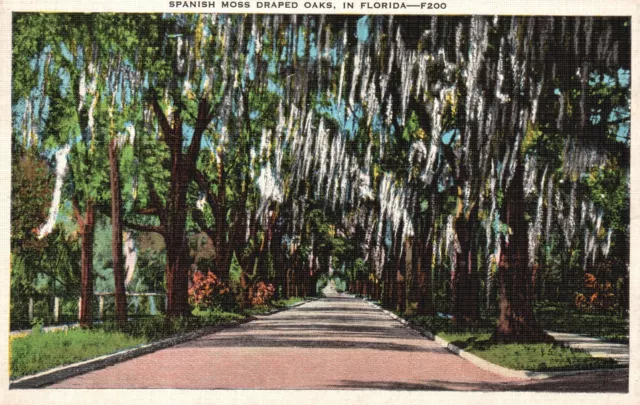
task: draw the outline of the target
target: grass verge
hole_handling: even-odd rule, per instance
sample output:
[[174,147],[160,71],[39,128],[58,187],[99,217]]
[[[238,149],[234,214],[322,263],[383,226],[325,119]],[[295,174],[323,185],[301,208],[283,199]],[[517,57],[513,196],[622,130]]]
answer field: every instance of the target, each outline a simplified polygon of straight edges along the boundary
[[548,343],[530,344],[504,344],[492,342],[490,338],[495,327],[493,321],[487,320],[472,328],[462,328],[453,326],[448,319],[438,317],[416,316],[407,318],[411,324],[431,332],[443,339],[468,352],[497,365],[516,370],[543,371],[563,371],[608,368],[612,368],[617,366],[616,362],[611,359],[595,358],[586,352]]
[[202,328],[245,319],[249,316],[268,312],[275,307],[280,308],[290,306],[305,299],[297,297],[293,297],[286,300],[278,300],[269,305],[255,307],[242,313],[224,311],[217,309],[193,309],[192,317],[184,318],[168,319],[163,316],[154,316],[131,319],[123,330],[119,330],[114,321],[107,321],[88,329],[72,328],[68,330],[43,333],[40,328],[34,328],[33,333],[10,336],[10,377],[14,379],[56,367],[90,359],[183,333],[191,332]]
[[629,343],[629,325],[628,320],[614,313],[583,312],[576,309],[571,305],[551,302],[541,302],[535,306],[536,319],[540,322],[544,329],[560,332],[575,333],[582,334],[602,339],[610,342]]
[[452,332],[443,332],[436,334],[441,338],[463,349],[468,352],[497,365],[516,370],[543,371],[561,371],[610,368],[617,366],[613,359],[595,358],[586,352],[576,350],[549,343],[527,344],[512,343],[508,344],[497,344],[490,341],[491,333],[465,332],[458,333]]
[[10,375],[12,379],[35,373],[54,367],[73,363],[116,352],[125,348],[133,347],[146,342],[145,338],[132,336],[119,332],[108,332],[100,329],[86,330],[76,328],[66,331],[61,331],[45,333],[41,332],[35,332],[23,337],[10,338]]

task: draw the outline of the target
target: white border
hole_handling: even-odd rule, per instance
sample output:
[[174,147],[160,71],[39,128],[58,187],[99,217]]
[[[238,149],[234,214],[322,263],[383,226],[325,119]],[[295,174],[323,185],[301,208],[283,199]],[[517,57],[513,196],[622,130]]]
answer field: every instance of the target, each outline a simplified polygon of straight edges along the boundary
[[[636,0],[510,0],[445,0],[448,9],[435,13],[439,15],[481,14],[486,15],[627,15],[632,17],[632,95],[631,148],[632,156],[631,179],[631,251],[630,302],[632,314],[630,328],[631,353],[630,394],[532,393],[517,392],[479,393],[425,391],[419,392],[395,391],[282,391],[222,390],[211,391],[177,390],[8,390],[9,280],[10,181],[11,119],[10,87],[11,81],[11,11],[91,12],[233,12],[221,9],[169,9],[169,0],[112,0],[105,2],[94,0],[75,1],[71,0],[0,0],[0,105],[0,348],[0,375],[8,376],[4,383],[0,383],[0,403],[7,404],[121,404],[190,404],[230,403],[235,404],[278,403],[304,404],[319,403],[369,403],[373,404],[418,403],[458,404],[529,403],[560,404],[572,403],[587,404],[640,404],[640,379],[638,359],[640,295],[640,274],[636,273],[640,263],[640,249],[633,248],[640,243],[640,177],[638,132],[640,100],[639,93],[640,69],[638,65],[640,50],[638,43],[640,36],[640,1]],[[243,13],[272,13],[293,14],[344,13],[339,0],[337,9],[331,11],[296,9],[265,10],[249,9],[232,11]],[[411,9],[398,12],[384,10],[356,10],[349,10],[348,14],[417,14]],[[418,4],[421,0],[409,0],[407,4]]]

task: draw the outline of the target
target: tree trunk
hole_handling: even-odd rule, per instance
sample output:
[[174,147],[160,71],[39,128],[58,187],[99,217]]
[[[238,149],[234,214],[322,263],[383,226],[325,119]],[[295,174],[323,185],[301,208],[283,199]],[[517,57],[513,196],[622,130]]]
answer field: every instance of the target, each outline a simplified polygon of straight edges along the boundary
[[109,146],[110,178],[111,194],[111,211],[112,233],[112,259],[113,263],[112,267],[114,276],[115,290],[116,321],[119,328],[123,328],[127,321],[127,313],[125,283],[123,256],[123,234],[121,218],[122,216],[122,206],[118,151],[115,139],[111,139]]
[[452,322],[457,325],[474,325],[479,319],[479,278],[476,266],[476,261],[474,237],[476,229],[475,225],[477,222],[477,207],[475,204],[468,212],[464,212],[462,205],[461,193],[459,190],[459,207],[457,217],[455,221],[455,230],[459,245],[459,250],[456,251],[456,258],[455,269],[453,279],[453,297]]
[[503,244],[499,270],[500,314],[497,326],[493,336],[494,341],[507,343],[512,342],[527,343],[553,341],[550,337],[546,335],[535,319],[532,303],[532,274],[528,261],[528,247],[527,224],[525,220],[523,182],[524,165],[519,161],[511,184],[506,193],[505,198],[506,223],[510,228],[509,242]]
[[81,304],[79,309],[80,313],[80,318],[79,320],[81,327],[88,327],[92,326],[93,316],[92,307],[92,303],[94,295],[93,288],[93,255],[95,223],[95,209],[92,201],[87,201],[85,208],[85,213],[83,221],[81,235],[82,235],[81,258]]
[[179,184],[172,184],[172,188],[171,193],[168,199],[168,204],[171,208],[166,229],[167,229],[165,237],[167,256],[166,271],[167,303],[167,314],[169,317],[190,316],[190,311],[188,300],[189,254],[188,244],[185,232],[186,224],[186,187],[183,187]]
[[432,271],[433,249],[431,237],[427,242],[425,247],[420,256],[416,257],[418,278],[418,286],[419,294],[417,304],[417,314],[430,316],[435,315],[435,309],[433,305],[432,284]]

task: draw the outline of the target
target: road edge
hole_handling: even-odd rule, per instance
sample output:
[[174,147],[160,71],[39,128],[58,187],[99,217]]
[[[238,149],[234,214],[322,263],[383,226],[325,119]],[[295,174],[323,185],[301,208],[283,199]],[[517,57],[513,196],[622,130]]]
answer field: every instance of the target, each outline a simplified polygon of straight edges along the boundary
[[468,361],[480,368],[506,377],[517,378],[525,380],[540,380],[555,377],[559,377],[598,372],[621,372],[628,371],[628,368],[614,368],[600,369],[574,370],[550,372],[542,372],[522,370],[516,370],[497,365],[465,351],[461,348],[439,337],[428,331],[411,324],[406,320],[374,303],[364,298],[363,301],[376,308],[407,327],[419,333],[424,337],[435,342],[442,347]]
[[28,389],[41,388],[69,378],[104,368],[147,354],[199,338],[206,335],[215,333],[251,322],[261,317],[270,315],[297,307],[312,301],[313,300],[306,299],[290,306],[274,309],[263,314],[249,316],[245,319],[225,322],[215,326],[208,326],[198,330],[174,336],[161,340],[148,343],[113,353],[82,361],[49,369],[33,375],[25,376],[9,382],[9,389]]

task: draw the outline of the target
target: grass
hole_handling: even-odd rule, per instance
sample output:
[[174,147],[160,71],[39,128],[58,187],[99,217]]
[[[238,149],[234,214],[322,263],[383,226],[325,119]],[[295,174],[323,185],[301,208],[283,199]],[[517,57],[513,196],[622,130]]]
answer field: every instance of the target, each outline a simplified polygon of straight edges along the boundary
[[595,358],[585,352],[548,343],[528,344],[498,344],[491,341],[491,333],[479,332],[441,332],[436,334],[443,339],[450,342],[466,351],[495,364],[508,368],[518,370],[543,371],[559,371],[588,369],[611,368],[617,366],[613,359]]
[[536,305],[535,311],[536,317],[545,329],[559,332],[576,333],[594,337],[613,342],[629,343],[629,325],[628,320],[613,313],[605,313],[587,312],[579,311],[569,304],[547,302],[543,302]]
[[304,300],[304,298],[300,297],[291,297],[287,299],[281,299],[273,302],[273,305],[278,308],[289,307],[297,303],[305,301]]
[[411,324],[428,331],[464,350],[490,362],[508,368],[518,370],[543,371],[556,371],[605,368],[617,367],[615,361],[611,359],[594,358],[589,353],[548,343],[530,344],[505,344],[495,343],[490,340],[495,326],[495,320],[484,320],[474,327],[457,327],[451,324],[449,319],[439,317],[419,316],[407,317]]
[[118,329],[114,321],[108,321],[96,325],[90,329],[73,328],[65,331],[50,332],[46,333],[35,327],[31,334],[14,335],[10,337],[10,378],[17,378],[60,366],[98,357],[142,344],[163,339],[175,335],[190,332],[207,327],[245,319],[249,316],[268,312],[275,307],[283,308],[304,300],[298,297],[293,297],[288,299],[275,301],[270,305],[258,306],[240,313],[224,311],[217,309],[194,309],[192,313],[193,317],[172,319],[168,319],[163,316],[153,316],[130,319],[123,331]]
[[123,349],[133,347],[146,342],[144,337],[135,337],[119,332],[109,332],[102,330],[86,330],[75,328],[67,331],[49,332],[50,333],[35,332],[27,336],[10,339],[10,374],[12,379],[39,372],[47,369],[80,361],[116,352]]

